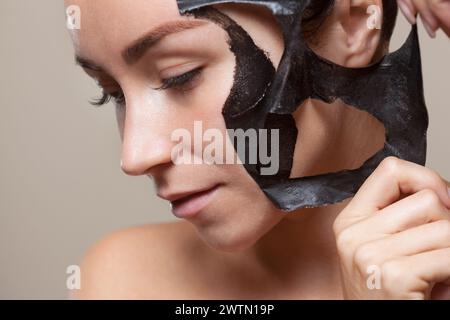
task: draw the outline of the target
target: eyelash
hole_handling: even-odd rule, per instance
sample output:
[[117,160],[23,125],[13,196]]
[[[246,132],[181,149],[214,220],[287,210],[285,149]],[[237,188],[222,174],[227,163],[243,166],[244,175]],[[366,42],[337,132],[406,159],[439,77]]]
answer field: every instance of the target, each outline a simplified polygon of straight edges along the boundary
[[[204,68],[200,67],[185,73],[181,75],[165,79],[162,80],[162,85],[154,90],[166,90],[173,89],[182,92],[190,91],[191,87],[189,87],[194,80],[202,73],[203,69]],[[101,106],[109,103],[113,98],[116,104],[121,105],[125,103],[125,99],[124,95],[122,91],[118,91],[113,93],[108,93],[103,91],[101,97],[93,100],[90,103],[95,106]]]
[[104,91],[103,90],[102,95],[102,96],[91,101],[90,100],[90,104],[98,107],[101,106],[108,104],[113,98],[115,102],[115,103],[119,105],[123,104],[125,102],[125,98],[122,92],[118,91],[113,93],[108,93]]
[[202,66],[198,68],[194,69],[178,76],[162,80],[162,86],[156,89],[159,90],[176,89],[182,91],[187,91],[188,89],[188,85],[201,74],[202,70]]

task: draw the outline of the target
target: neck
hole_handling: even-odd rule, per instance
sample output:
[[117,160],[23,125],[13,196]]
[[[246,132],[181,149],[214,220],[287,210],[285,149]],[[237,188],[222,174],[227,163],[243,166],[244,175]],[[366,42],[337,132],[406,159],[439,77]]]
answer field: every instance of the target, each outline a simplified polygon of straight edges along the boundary
[[253,255],[261,266],[268,271],[273,279],[282,284],[283,291],[287,288],[290,293],[297,298],[304,296],[308,298],[314,297],[339,298],[341,293],[340,276],[338,258],[332,226],[335,219],[348,201],[341,204],[313,209],[306,209],[286,214],[284,218],[252,248],[247,252]]

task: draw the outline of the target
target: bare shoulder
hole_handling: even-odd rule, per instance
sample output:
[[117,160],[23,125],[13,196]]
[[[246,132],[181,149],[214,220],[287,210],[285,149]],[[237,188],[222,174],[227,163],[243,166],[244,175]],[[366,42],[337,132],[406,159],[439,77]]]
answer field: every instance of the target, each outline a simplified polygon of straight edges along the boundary
[[176,222],[160,224],[139,226],[117,231],[107,236],[91,247],[86,254],[81,265],[81,289],[74,292],[72,297],[78,299],[157,299],[172,298],[169,296],[185,285],[189,287],[187,276],[192,268],[190,261],[196,257],[192,253],[200,254],[208,249],[204,243],[199,239],[193,226],[185,222]]

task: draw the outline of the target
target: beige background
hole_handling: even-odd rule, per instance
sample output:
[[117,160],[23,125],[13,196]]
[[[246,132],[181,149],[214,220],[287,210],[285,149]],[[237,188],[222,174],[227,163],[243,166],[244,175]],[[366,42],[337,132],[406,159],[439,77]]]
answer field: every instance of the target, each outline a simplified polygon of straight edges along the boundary
[[[0,0],[0,109],[0,298],[66,298],[66,266],[77,263],[88,246],[112,230],[138,224],[173,220],[166,204],[154,197],[152,184],[147,178],[126,177],[119,169],[120,145],[112,106],[107,106],[101,109],[94,109],[86,101],[100,93],[95,84],[74,66],[71,45],[65,29],[63,1],[47,0]],[[430,110],[429,153],[428,165],[450,179],[450,156],[447,127],[450,122],[449,84],[450,66],[450,42],[440,31],[437,40],[427,38],[421,28],[421,36],[426,99]],[[399,22],[393,46],[398,47],[407,35],[409,28],[403,17]]]

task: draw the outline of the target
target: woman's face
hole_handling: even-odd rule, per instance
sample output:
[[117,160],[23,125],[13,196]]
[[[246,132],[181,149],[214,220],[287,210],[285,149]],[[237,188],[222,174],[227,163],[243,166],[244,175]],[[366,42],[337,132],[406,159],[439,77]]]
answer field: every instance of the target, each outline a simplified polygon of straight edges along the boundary
[[[174,208],[175,214],[188,220],[196,226],[201,237],[212,246],[226,250],[232,250],[250,245],[277,223],[283,214],[277,211],[240,164],[173,164],[171,157],[172,150],[178,143],[170,138],[175,129],[188,129],[194,139],[194,121],[202,121],[203,132],[210,128],[219,129],[227,138],[225,123],[221,112],[233,84],[235,57],[229,49],[227,32],[212,22],[180,16],[175,0],[135,0],[124,6],[123,0],[70,0],[65,5],[78,5],[81,10],[81,29],[71,31],[76,54],[88,74],[97,80],[103,89],[115,97],[123,92],[125,103],[117,103],[116,112],[122,140],[122,170],[131,175],[147,175],[153,178],[158,196],[172,201],[180,196],[215,188],[211,192],[180,208]],[[246,12],[230,9],[228,14],[241,23],[259,45],[269,53],[275,64],[279,61],[283,48],[278,35],[271,31],[266,19],[248,19]],[[125,59],[125,50],[150,33],[157,37],[165,35],[137,57]],[[270,40],[258,41],[262,36],[272,35]],[[198,213],[192,207],[202,207]],[[199,156],[192,149],[192,155]],[[177,207],[176,200],[172,206]]]
[[[203,133],[208,129],[218,129],[229,146],[222,109],[233,85],[235,57],[229,48],[227,33],[215,23],[179,15],[176,0],[135,0],[124,5],[124,0],[67,0],[66,5],[78,5],[81,11],[81,29],[70,31],[78,60],[87,73],[97,81],[104,91],[117,99],[116,113],[122,141],[122,170],[129,175],[147,175],[153,178],[159,196],[172,202],[174,214],[189,221],[196,226],[200,236],[213,247],[224,250],[235,250],[250,246],[282,219],[285,214],[276,209],[247,173],[241,164],[173,164],[172,151],[179,142],[171,138],[176,129],[187,129],[195,139],[194,121],[201,121]],[[276,67],[283,52],[283,42],[277,25],[270,14],[264,10],[240,5],[218,7],[221,11],[231,17],[247,31],[259,47],[266,52]],[[315,167],[317,159],[303,156],[298,172]],[[193,140],[189,151],[196,159],[201,155]],[[189,199],[184,196],[195,194]]]

